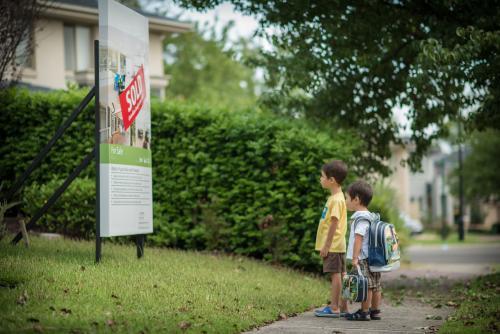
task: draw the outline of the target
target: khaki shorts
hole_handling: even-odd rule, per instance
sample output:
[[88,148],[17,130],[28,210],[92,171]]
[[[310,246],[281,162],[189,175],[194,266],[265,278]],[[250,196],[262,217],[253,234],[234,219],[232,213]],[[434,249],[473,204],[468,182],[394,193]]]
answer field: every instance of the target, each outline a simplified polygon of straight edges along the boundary
[[360,269],[363,275],[368,278],[368,287],[369,289],[373,289],[373,291],[380,291],[381,289],[381,285],[380,281],[381,277],[381,273],[379,272],[372,272],[369,270],[369,266],[367,261],[368,260],[364,259],[363,260],[359,260],[359,263]]
[[329,252],[326,258],[323,258],[323,272],[326,273],[341,273],[346,272],[346,266],[345,253],[337,253]]

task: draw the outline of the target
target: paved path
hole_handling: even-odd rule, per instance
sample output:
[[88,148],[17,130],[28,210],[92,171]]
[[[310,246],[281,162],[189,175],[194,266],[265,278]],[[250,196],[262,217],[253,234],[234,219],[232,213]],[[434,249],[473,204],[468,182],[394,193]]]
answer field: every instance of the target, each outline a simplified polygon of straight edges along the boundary
[[463,280],[472,278],[472,277],[489,273],[495,268],[500,268],[500,243],[462,245],[452,245],[448,246],[438,245],[432,245],[422,246],[418,245],[409,247],[405,252],[405,256],[411,261],[410,265],[403,265],[401,269],[392,273],[384,274],[383,280],[387,282],[400,278],[402,276],[410,279],[420,277],[420,278],[437,279],[444,277],[450,280]]
[[[426,305],[414,300],[405,300],[402,305],[394,307],[387,303],[383,303],[383,321],[350,321],[343,319],[319,318],[315,317],[312,311],[307,312],[286,320],[278,321],[259,329],[246,333],[259,334],[331,334],[335,333],[358,334],[403,333],[431,333],[442,324],[444,320],[454,309],[447,307],[439,309],[435,309],[431,306]],[[428,314],[443,319],[437,320],[427,319]]]
[[[299,334],[368,333],[435,333],[437,329],[455,309],[445,306],[438,309],[433,308],[432,304],[426,304],[415,298],[404,298],[401,305],[395,306],[391,305],[389,301],[383,299],[383,321],[354,322],[340,319],[316,318],[311,310],[295,317],[279,321],[247,333],[258,334]],[[411,260],[411,265],[403,265],[401,269],[392,273],[384,274],[382,279],[386,286],[392,284],[397,287],[403,285],[416,287],[420,291],[425,291],[429,280],[438,280],[440,286],[451,285],[454,281],[468,279],[475,276],[491,272],[493,267],[500,267],[500,243],[489,244],[444,246],[440,245],[412,246],[407,249],[406,256]],[[429,315],[440,317],[438,320],[427,319]],[[353,304],[351,310],[357,305]]]
[[500,241],[499,243],[460,245],[432,245],[426,246],[420,245],[410,246],[406,252],[412,263],[435,264],[439,266],[443,264],[451,264],[468,265],[472,264],[477,265],[500,264]]

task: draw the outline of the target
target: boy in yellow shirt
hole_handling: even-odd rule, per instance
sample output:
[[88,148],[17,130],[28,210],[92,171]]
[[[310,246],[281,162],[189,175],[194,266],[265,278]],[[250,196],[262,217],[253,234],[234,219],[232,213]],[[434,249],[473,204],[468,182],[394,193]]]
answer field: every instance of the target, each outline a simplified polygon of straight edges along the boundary
[[346,262],[345,258],[346,248],[346,243],[345,238],[347,227],[347,213],[345,197],[342,190],[341,185],[347,175],[347,166],[342,160],[334,160],[322,166],[320,183],[323,188],[329,190],[331,194],[324,207],[318,227],[316,239],[315,250],[320,251],[320,255],[323,260],[323,272],[327,273],[331,273],[331,304],[320,310],[315,310],[315,315],[319,317],[327,317],[338,318],[347,315],[347,305],[345,301],[340,302],[341,292],[341,281],[346,272]]

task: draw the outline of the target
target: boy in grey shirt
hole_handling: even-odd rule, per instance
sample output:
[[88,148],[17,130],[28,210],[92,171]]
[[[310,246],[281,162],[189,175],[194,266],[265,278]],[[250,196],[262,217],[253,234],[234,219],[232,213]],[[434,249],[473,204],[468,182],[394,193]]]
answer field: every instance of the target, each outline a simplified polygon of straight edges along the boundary
[[363,321],[372,320],[381,320],[379,307],[381,298],[380,272],[371,272],[367,261],[369,248],[369,240],[368,236],[370,224],[378,218],[376,214],[369,212],[367,208],[372,198],[373,194],[372,187],[366,182],[361,180],[353,183],[348,187],[346,194],[346,206],[349,211],[355,211],[351,218],[351,223],[349,239],[346,258],[352,261],[352,266],[359,266],[362,273],[368,280],[368,293],[367,300],[361,304],[361,309],[346,316],[347,320],[359,320]]

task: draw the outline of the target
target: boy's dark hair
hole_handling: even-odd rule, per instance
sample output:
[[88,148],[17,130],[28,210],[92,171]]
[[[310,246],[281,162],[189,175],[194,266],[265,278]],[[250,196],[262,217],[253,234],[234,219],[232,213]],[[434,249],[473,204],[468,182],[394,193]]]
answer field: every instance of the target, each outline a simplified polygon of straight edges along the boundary
[[362,180],[358,180],[349,185],[347,192],[352,200],[356,197],[358,197],[360,201],[361,205],[368,206],[371,201],[373,195],[373,191],[371,186],[366,181]]
[[329,178],[333,177],[338,184],[341,185],[347,175],[347,167],[345,163],[343,161],[339,160],[334,160],[332,161],[327,163],[323,165],[322,170],[328,178]]

